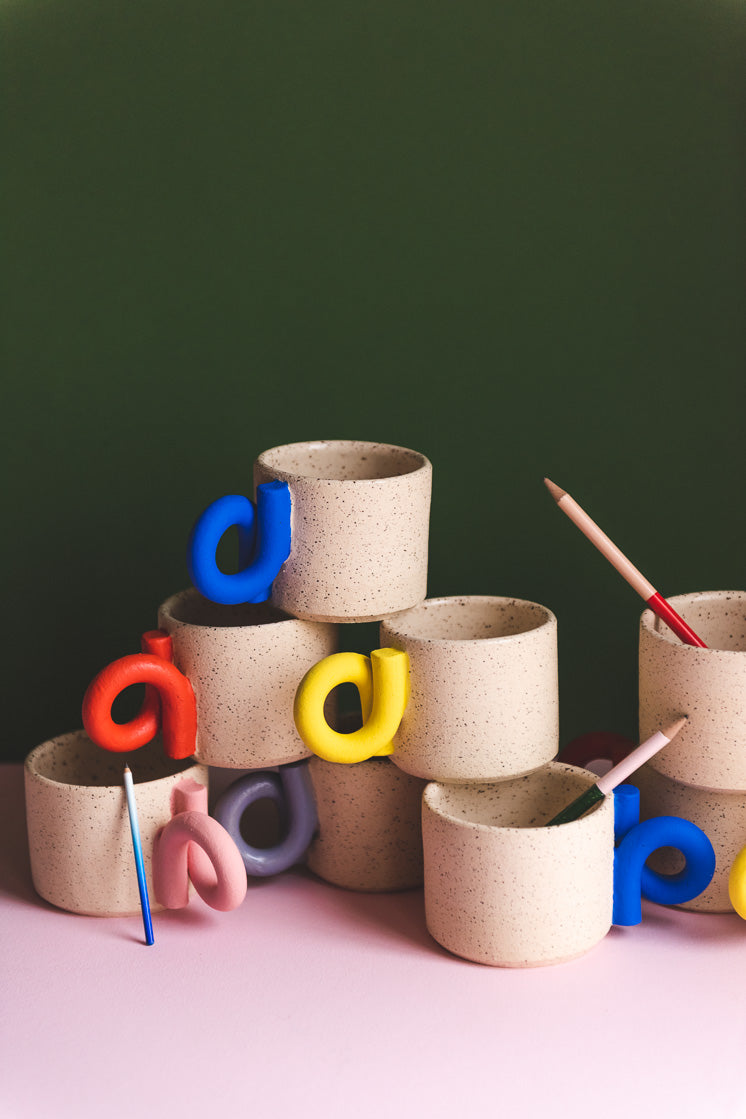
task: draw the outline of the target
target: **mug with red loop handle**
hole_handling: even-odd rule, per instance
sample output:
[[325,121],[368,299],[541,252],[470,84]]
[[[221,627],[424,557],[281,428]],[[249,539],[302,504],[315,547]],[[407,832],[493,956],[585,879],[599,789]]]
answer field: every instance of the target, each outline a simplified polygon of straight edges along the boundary
[[[122,657],[108,665],[93,679],[84,696],[82,711],[84,727],[91,740],[104,749],[114,752],[134,751],[151,741],[161,728],[166,755],[175,760],[191,757],[195,752],[197,721],[195,696],[190,682],[172,663],[172,644],[170,636],[163,631],[155,630],[144,633],[141,642],[142,653]],[[139,713],[127,723],[116,723],[112,716],[112,704],[125,688],[138,683],[146,684],[146,693]]]

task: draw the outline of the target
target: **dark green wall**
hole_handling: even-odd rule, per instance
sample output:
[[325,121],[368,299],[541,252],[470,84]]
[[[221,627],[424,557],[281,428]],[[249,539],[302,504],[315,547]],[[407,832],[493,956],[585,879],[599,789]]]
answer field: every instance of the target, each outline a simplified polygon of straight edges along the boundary
[[355,437],[403,444],[427,453],[435,466],[429,593],[508,593],[552,606],[560,623],[562,738],[601,728],[636,734],[636,636],[641,602],[554,507],[540,480],[547,473],[576,496],[664,593],[744,586],[744,238],[743,90],[746,8],[724,0],[364,2],[333,0],[179,0],[6,0],[2,10],[4,106],[4,512],[3,581],[5,718],[3,757],[20,760],[37,742],[80,725],[81,695],[98,668],[137,647],[161,600],[187,583],[184,542],[196,513],[221,493],[247,491],[254,456],[269,445],[308,438]]

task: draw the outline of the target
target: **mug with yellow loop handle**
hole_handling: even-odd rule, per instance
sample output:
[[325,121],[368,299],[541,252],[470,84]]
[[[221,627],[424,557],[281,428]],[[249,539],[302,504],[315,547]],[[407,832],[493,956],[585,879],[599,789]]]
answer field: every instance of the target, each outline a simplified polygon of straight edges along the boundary
[[[326,761],[350,764],[361,762],[375,756],[387,756],[393,753],[392,740],[400,723],[409,699],[409,658],[405,652],[389,648],[372,650],[370,658],[356,652],[343,652],[330,655],[312,667],[303,678],[296,693],[294,708],[295,725],[303,742],[312,752]],[[344,683],[353,683],[359,692],[363,725],[355,731],[343,734],[328,725],[324,712],[325,701],[333,689]]]

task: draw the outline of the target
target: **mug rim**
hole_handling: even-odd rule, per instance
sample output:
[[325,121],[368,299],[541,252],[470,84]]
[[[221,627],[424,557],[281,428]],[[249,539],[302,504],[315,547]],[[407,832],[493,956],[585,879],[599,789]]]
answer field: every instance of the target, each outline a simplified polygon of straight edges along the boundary
[[[598,814],[606,808],[613,812],[613,795],[608,795],[594,805],[591,810],[578,819],[550,827],[545,824],[539,824],[526,826],[495,824],[489,824],[456,816],[433,802],[434,796],[442,790],[494,789],[520,781],[527,777],[549,771],[558,776],[571,773],[586,776],[590,779],[584,789],[589,788],[597,782],[597,776],[588,770],[559,761],[551,761],[525,774],[494,781],[459,782],[430,781],[423,791],[423,807],[434,816],[445,821],[450,825],[473,832],[481,832],[495,836],[501,835],[510,836],[526,835],[533,837],[542,832],[547,834],[547,842],[552,842],[551,836],[561,831],[567,836],[569,828],[589,827],[591,820],[597,820]],[[585,790],[579,790],[578,796]]]
[[[381,622],[381,629],[385,629],[387,634],[398,637],[413,643],[460,646],[512,642],[525,639],[530,635],[546,628],[557,626],[557,619],[552,610],[540,603],[511,596],[483,595],[467,595],[441,596],[426,599],[414,606],[386,617]],[[418,612],[433,606],[437,608],[451,606],[458,603],[493,605],[513,604],[518,607],[528,607],[539,612],[542,616],[538,624],[527,629],[522,629],[515,633],[468,637],[455,637],[424,636],[410,631],[399,624]]]
[[[31,780],[56,788],[83,791],[94,791],[100,794],[115,792],[119,795],[123,788],[123,779],[108,785],[57,779],[41,771],[34,763],[42,751],[48,752],[52,744],[67,747],[82,741],[87,742],[105,755],[109,754],[112,758],[121,760],[123,770],[125,764],[133,764],[133,785],[142,789],[174,778],[183,779],[191,774],[194,769],[203,769],[207,777],[207,764],[198,761],[193,755],[181,762],[164,757],[163,761],[173,766],[183,764],[183,768],[144,780],[137,780],[137,761],[130,762],[132,755],[137,755],[137,751],[130,751],[123,753],[113,753],[96,746],[82,727],[52,737],[34,747],[27,755],[24,761],[24,774]],[[159,734],[148,745],[162,752],[163,748]]]
[[[412,476],[432,470],[432,463],[423,453],[400,445],[352,439],[317,439],[279,445],[262,451],[256,458],[256,465],[282,481],[346,486],[366,484],[379,484]],[[358,453],[362,450],[392,457],[410,458],[414,464],[409,468],[395,470],[382,476],[341,478],[304,472],[297,469],[289,470],[270,461],[270,456],[277,456],[282,452],[310,452],[316,449],[333,449]]]
[[[159,620],[162,614],[173,625],[211,631],[216,633],[241,630],[252,631],[285,624],[289,622],[303,622],[308,625],[309,619],[300,619],[288,613],[269,600],[259,603],[242,603],[234,605],[218,604],[207,598],[195,587],[191,586],[172,594],[159,605],[157,613]],[[179,601],[187,600],[190,604],[195,601],[209,611],[242,613],[248,615],[246,620],[233,623],[219,624],[212,622],[201,622],[183,618],[174,613],[174,605]],[[251,620],[250,616],[253,611],[259,614],[263,612],[278,615],[264,620]]]
[[[682,642],[649,606],[640,614],[640,631],[645,631],[650,637],[664,642],[677,650],[684,656],[704,656],[708,655],[739,656],[746,654],[746,649],[723,649],[716,646],[701,647]],[[719,603],[733,599],[746,605],[746,590],[713,590],[688,592],[667,597],[666,601],[676,609],[683,605],[695,603]]]

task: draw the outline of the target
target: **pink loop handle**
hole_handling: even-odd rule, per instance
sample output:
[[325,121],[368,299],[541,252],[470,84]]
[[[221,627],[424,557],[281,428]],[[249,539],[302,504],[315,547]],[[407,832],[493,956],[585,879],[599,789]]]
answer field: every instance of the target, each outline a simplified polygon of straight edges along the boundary
[[[189,680],[171,663],[158,653],[170,650],[170,639],[167,647],[157,630],[143,635],[143,645],[157,648],[159,652],[134,654],[120,658],[102,670],[90,684],[84,696],[82,713],[84,726],[90,738],[102,748],[114,752],[134,751],[151,741],[161,723],[166,755],[175,760],[189,758],[195,751],[197,722],[195,697]],[[140,713],[127,723],[119,724],[112,719],[111,709],[118,695],[127,687],[141,682],[148,686]]]
[[[170,909],[184,908],[188,903],[190,878],[202,900],[213,909],[226,912],[236,908],[244,900],[247,890],[247,877],[241,854],[226,830],[213,818],[200,811],[189,811],[177,814],[155,837],[153,852],[153,876],[155,897],[159,903]],[[212,873],[205,865],[204,859],[194,857],[202,854],[208,858]]]

